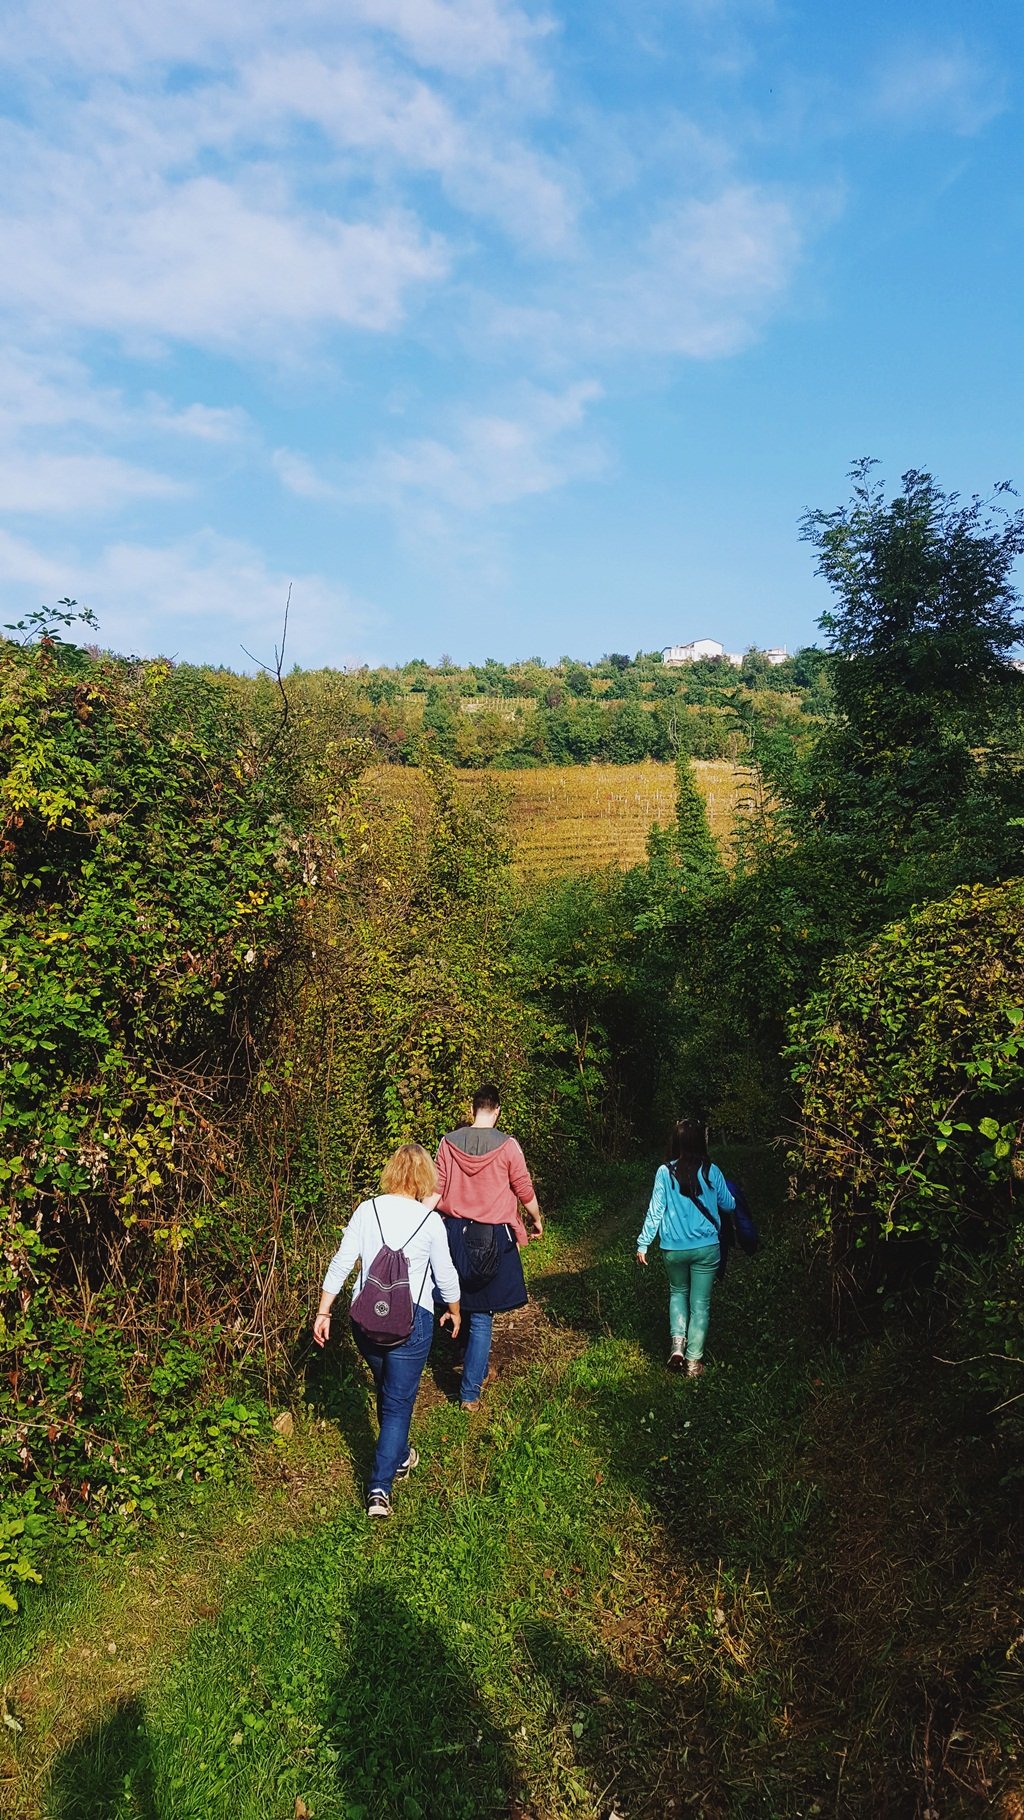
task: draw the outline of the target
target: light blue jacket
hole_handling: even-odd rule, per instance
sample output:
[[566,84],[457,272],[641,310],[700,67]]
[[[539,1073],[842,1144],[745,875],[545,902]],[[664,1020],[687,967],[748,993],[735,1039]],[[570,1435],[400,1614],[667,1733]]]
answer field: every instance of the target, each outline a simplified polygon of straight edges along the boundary
[[732,1212],[735,1208],[735,1200],[720,1169],[713,1163],[700,1173],[697,1203],[682,1192],[668,1166],[663,1164],[657,1170],[649,1208],[637,1244],[637,1250],[644,1253],[656,1235],[663,1250],[693,1250],[708,1246],[718,1240],[722,1212]]

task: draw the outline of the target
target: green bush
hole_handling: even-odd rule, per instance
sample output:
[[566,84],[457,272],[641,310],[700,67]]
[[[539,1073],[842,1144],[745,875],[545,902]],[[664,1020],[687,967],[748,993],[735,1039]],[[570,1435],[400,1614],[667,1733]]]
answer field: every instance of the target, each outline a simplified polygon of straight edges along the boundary
[[[10,1362],[0,1398],[0,1450],[10,1495],[33,1491],[64,1516],[97,1508],[96,1474],[105,1460],[111,1474],[105,1509],[146,1508],[154,1466],[123,1467],[126,1450],[152,1457],[145,1434],[167,1386],[144,1382],[151,1352],[169,1369],[165,1313],[151,1336],[146,1309],[161,1299],[183,1301],[200,1329],[210,1328],[209,1305],[238,1304],[246,1285],[215,1278],[225,1185],[239,1158],[244,1106],[258,1080],[279,968],[286,959],[304,863],[293,825],[291,773],[278,727],[245,715],[228,687],[165,662],[133,663],[89,656],[60,637],[71,610],[0,645],[0,1280],[0,1344]],[[109,1293],[120,1302],[100,1319],[96,1309]],[[178,1462],[193,1471],[189,1442]]]
[[1024,1118],[1024,880],[991,887],[966,887],[887,928],[865,949],[845,956],[826,970],[822,986],[793,1020],[789,1055],[800,1100],[799,1133],[793,1156],[799,1190],[816,1209],[819,1233],[827,1240],[835,1270],[857,1285],[870,1279],[879,1246],[911,1240],[937,1261],[938,1280],[963,1327],[961,1351],[995,1355],[974,1360],[986,1378],[1013,1393],[1013,1370],[1024,1350],[1024,1274],[1020,1191]]

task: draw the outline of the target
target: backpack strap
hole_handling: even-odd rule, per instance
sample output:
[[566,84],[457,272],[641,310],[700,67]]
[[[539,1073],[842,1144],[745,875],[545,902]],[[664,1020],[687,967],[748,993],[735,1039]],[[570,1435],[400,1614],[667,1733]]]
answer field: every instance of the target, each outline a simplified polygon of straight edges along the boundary
[[[429,1210],[405,1242],[406,1246],[412,1242],[412,1240],[429,1220],[431,1210]],[[378,1225],[379,1223],[379,1216],[378,1218]],[[376,1205],[375,1210],[376,1212]]]
[[698,1195],[690,1196],[681,1186],[672,1167],[668,1166],[669,1179],[676,1192],[685,1200],[690,1200],[721,1240],[721,1222],[708,1211],[699,1195],[701,1185],[708,1193],[713,1193],[709,1175],[704,1174],[703,1166],[698,1167]]
[[[378,1228],[382,1248],[386,1244],[375,1197],[371,1197],[371,1203]],[[367,1261],[360,1255],[360,1271],[359,1290],[361,1291],[364,1286],[366,1278]]]
[[[722,1238],[722,1221],[715,1219],[715,1214],[709,1214],[708,1208],[704,1207],[704,1201],[697,1201],[697,1211],[704,1215],[708,1224],[718,1235],[718,1239]],[[697,1168],[697,1181],[704,1181],[704,1185],[709,1194],[716,1194],[711,1185],[711,1176],[704,1174],[704,1168]],[[715,1207],[718,1207],[718,1199],[715,1195]]]
[[[427,1222],[433,1210],[429,1210],[405,1242],[404,1250],[412,1241]],[[414,1305],[416,1307],[421,1306],[423,1293],[425,1288],[426,1278],[430,1271],[429,1253],[421,1284],[421,1289]],[[374,1206],[376,1213],[376,1202]],[[380,1224],[378,1214],[378,1225]]]
[[[371,1197],[371,1202],[378,1227],[382,1248],[385,1244],[384,1237],[375,1197]],[[360,1274],[359,1291],[365,1286],[367,1262],[360,1256]]]
[[[415,1305],[417,1307],[421,1306],[423,1293],[425,1288],[426,1278],[430,1271],[430,1261],[429,1252],[421,1284],[421,1289]],[[414,1238],[427,1222],[430,1216],[430,1209],[406,1242],[407,1246]]]
[[[721,1240],[721,1220],[715,1218],[714,1214],[708,1212],[702,1202],[698,1201],[696,1204],[703,1215],[708,1220]],[[705,1176],[702,1167],[698,1171],[698,1179],[703,1178],[705,1187],[709,1193],[714,1193],[710,1179],[710,1174]],[[717,1196],[715,1196],[716,1208],[717,1210]]]

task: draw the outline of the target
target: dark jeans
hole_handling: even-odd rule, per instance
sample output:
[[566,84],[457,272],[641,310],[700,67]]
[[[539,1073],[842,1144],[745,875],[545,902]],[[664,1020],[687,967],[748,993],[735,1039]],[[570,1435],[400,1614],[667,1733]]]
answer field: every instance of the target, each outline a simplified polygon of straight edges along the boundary
[[432,1310],[417,1306],[412,1333],[401,1345],[384,1349],[374,1346],[354,1322],[351,1327],[357,1347],[369,1365],[375,1382],[379,1436],[369,1490],[391,1492],[396,1471],[405,1463],[409,1453],[409,1428],[422,1373],[429,1353],[433,1332]]

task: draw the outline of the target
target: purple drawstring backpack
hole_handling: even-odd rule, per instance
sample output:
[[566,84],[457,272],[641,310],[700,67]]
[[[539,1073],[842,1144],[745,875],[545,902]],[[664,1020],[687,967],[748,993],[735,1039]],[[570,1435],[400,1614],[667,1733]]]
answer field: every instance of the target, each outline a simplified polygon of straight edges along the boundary
[[[372,1203],[382,1243],[368,1270],[364,1270],[361,1286],[351,1305],[350,1316],[373,1346],[384,1348],[394,1347],[408,1340],[413,1330],[415,1311],[409,1285],[409,1265],[404,1248],[393,1249],[385,1243],[375,1198]],[[430,1217],[429,1211],[405,1243],[409,1244]],[[421,1297],[430,1267],[428,1259],[420,1290]]]

